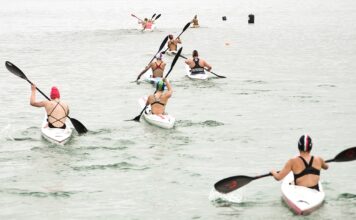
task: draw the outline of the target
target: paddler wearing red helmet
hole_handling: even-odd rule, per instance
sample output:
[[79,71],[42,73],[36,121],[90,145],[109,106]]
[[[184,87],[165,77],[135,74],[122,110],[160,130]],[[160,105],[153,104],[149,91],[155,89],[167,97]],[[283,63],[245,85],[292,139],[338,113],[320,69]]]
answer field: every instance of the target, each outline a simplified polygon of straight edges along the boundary
[[306,134],[301,136],[298,142],[299,155],[296,157],[289,160],[281,171],[277,173],[276,171],[272,170],[271,173],[276,180],[280,180],[287,176],[290,171],[292,171],[294,176],[294,185],[304,186],[309,188],[314,189],[319,191],[318,183],[320,178],[320,169],[328,169],[328,164],[320,157],[311,155],[310,152],[313,146],[312,138]]
[[60,93],[57,87],[53,86],[51,89],[50,96],[51,100],[37,101],[36,100],[36,87],[33,83],[31,86],[31,91],[30,104],[35,107],[44,107],[47,113],[47,115],[48,127],[53,128],[58,128],[65,129],[66,127],[66,117],[67,117],[69,113],[69,109],[68,105],[64,102],[60,100]]

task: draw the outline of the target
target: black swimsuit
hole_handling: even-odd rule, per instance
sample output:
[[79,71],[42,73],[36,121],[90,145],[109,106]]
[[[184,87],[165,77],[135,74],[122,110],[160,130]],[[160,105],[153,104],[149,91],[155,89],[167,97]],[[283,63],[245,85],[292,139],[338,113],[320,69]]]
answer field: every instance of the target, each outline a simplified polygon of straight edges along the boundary
[[205,74],[204,68],[203,67],[199,65],[199,58],[194,58],[193,60],[195,64],[196,65],[192,68],[191,69],[191,73],[192,75],[199,74]]
[[[62,107],[63,111],[66,112],[64,107],[59,103],[61,102],[57,102],[57,103],[50,113],[47,115],[48,127],[53,128],[57,128],[64,129],[66,128],[66,124],[61,121],[63,119],[67,117],[68,115],[68,113],[63,117],[59,119],[58,119],[55,117],[51,115],[54,111],[58,105]],[[63,125],[60,127],[56,127],[52,124],[56,122],[61,122]],[[56,120],[52,123],[50,123],[48,119],[50,118],[48,117],[51,117]]]
[[[297,185],[296,180],[301,177],[308,174],[312,174],[320,176],[320,170],[317,169],[313,167],[312,166],[313,161],[314,157],[312,156],[310,160],[309,164],[307,163],[303,157],[299,156],[303,162],[305,166],[305,169],[298,174],[294,174],[294,181],[295,185]],[[307,188],[315,189],[319,191],[319,185],[317,184],[314,186],[309,187]]]
[[157,99],[155,95],[153,95],[154,97],[154,102],[151,103],[151,106],[155,104],[159,104],[163,106],[165,106],[165,104],[161,102],[160,103],[160,98],[161,96],[158,98]]

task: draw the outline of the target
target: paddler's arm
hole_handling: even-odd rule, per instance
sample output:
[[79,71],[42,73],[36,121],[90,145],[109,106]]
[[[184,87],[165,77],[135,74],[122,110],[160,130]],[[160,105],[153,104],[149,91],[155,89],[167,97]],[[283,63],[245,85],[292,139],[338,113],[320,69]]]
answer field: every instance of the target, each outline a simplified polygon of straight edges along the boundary
[[320,158],[321,160],[322,166],[321,164],[322,169],[326,170],[330,167],[329,166],[322,158]]
[[190,59],[186,59],[185,62],[188,66],[190,65],[191,61]]
[[36,87],[33,83],[31,86],[31,90],[30,105],[37,107],[44,107],[45,105],[45,101],[36,102]]
[[278,181],[282,180],[292,169],[292,159],[290,159],[285,165],[283,169],[281,171],[277,172],[273,170],[270,172],[274,178]]
[[177,45],[178,43],[181,44],[182,43],[180,38],[178,37],[176,40]]
[[147,70],[151,67],[151,63],[150,65],[146,66],[144,70],[139,74],[136,80],[137,82],[139,80],[142,75],[146,72],[147,72]]
[[171,96],[173,92],[172,86],[171,85],[169,81],[165,78],[163,78],[163,80],[165,83],[167,87],[167,91],[168,90],[166,94],[168,98],[171,97]]
[[212,68],[211,65],[209,65],[204,59],[203,63],[204,61],[204,67],[206,67],[208,71],[211,71]]

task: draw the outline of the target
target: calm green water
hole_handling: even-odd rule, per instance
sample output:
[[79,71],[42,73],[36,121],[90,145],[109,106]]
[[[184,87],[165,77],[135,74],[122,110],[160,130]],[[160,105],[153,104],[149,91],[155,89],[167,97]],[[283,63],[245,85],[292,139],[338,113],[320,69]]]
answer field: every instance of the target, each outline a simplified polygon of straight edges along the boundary
[[[158,1],[76,0],[72,1],[16,0],[2,4],[0,11],[0,60],[4,63],[7,59],[20,67],[41,90],[48,92],[53,84],[60,88],[62,97],[70,104],[71,116],[85,124],[90,131],[86,136],[75,135],[66,146],[53,146],[41,138],[40,127],[44,112],[29,106],[30,85],[9,72],[4,67],[0,69],[0,141],[0,219],[7,219],[232,219],[288,219],[297,218],[281,201],[280,184],[271,178],[257,180],[225,198],[215,197],[212,202],[214,183],[223,178],[234,175],[257,175],[281,168],[287,159],[297,154],[296,145],[300,135],[308,133],[314,138],[314,154],[330,159],[342,150],[356,145],[355,63],[356,57],[356,5],[355,1],[317,0],[312,2],[289,0],[218,1]],[[175,129],[165,130],[153,127],[144,122],[139,123],[123,121],[135,117],[140,111],[137,99],[154,91],[150,84],[131,83],[157,50],[164,37],[170,33],[178,35],[184,26],[197,13],[203,28],[188,30],[181,36],[186,57],[195,49],[213,66],[213,71],[228,78],[197,82],[186,79],[183,60],[178,61],[169,77],[174,87],[174,94],[166,110],[177,119]],[[324,205],[306,219],[356,219],[355,162],[330,164],[330,170],[322,173],[326,199]],[[155,33],[141,33],[131,13],[143,17],[161,13]],[[255,25],[247,25],[250,12],[256,15]],[[169,66],[173,57],[164,57]],[[221,16],[227,16],[227,21],[223,23]]]

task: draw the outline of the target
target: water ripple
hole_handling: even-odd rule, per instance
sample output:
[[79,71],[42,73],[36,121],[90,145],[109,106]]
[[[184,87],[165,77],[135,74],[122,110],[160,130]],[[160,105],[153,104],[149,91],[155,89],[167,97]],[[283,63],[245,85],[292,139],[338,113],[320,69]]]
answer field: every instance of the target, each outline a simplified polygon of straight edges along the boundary
[[0,193],[4,193],[16,195],[25,196],[35,197],[42,198],[50,197],[54,197],[59,198],[57,197],[64,198],[68,198],[72,195],[76,193],[75,192],[65,191],[58,191],[46,192],[32,191],[17,189],[7,189],[3,190],[0,190]]
[[208,120],[201,122],[193,122],[190,120],[178,120],[177,123],[178,126],[181,127],[190,127],[194,126],[203,127],[215,127],[224,125],[224,123],[212,120]]
[[79,171],[98,170],[112,169],[125,170],[125,171],[130,170],[143,170],[150,169],[147,167],[142,167],[140,168],[130,163],[125,162],[122,162],[118,163],[101,165],[96,165],[82,166],[72,167],[74,170]]

